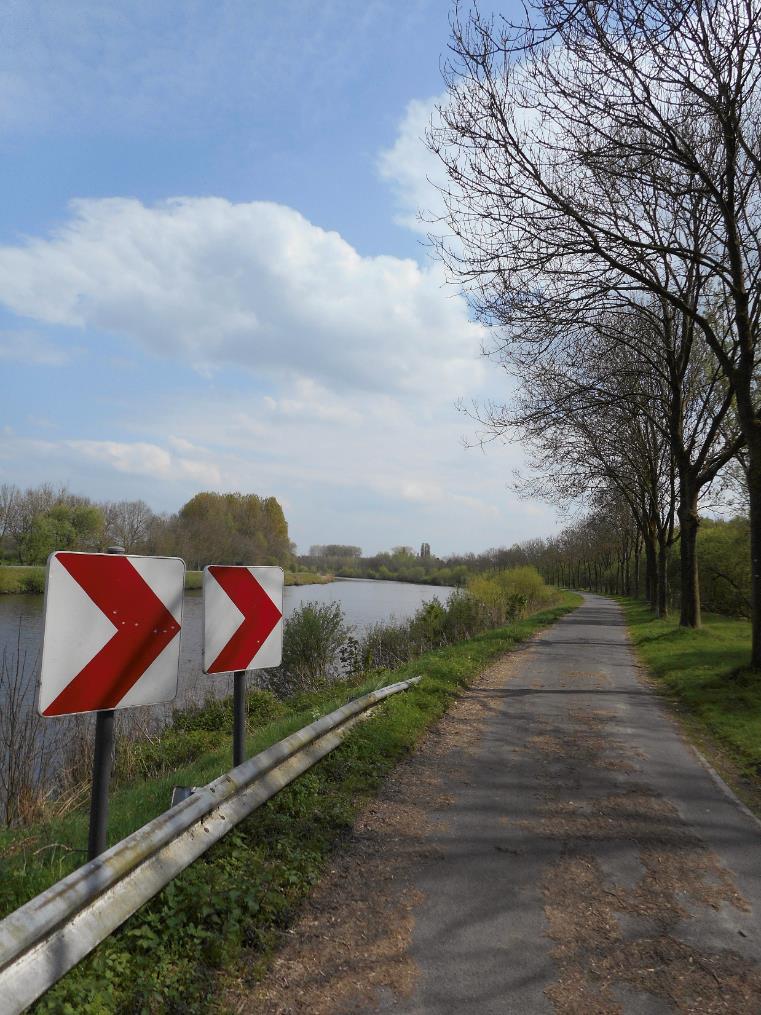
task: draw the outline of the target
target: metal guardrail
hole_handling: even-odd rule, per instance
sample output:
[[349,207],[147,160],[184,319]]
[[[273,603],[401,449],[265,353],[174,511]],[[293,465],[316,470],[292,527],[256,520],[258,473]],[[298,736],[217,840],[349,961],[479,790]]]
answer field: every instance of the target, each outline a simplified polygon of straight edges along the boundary
[[28,1007],[122,923],[251,812],[334,749],[361,716],[384,699],[419,682],[419,677],[384,687],[354,700],[289,736],[205,786],[16,910],[0,923],[0,1014],[16,1015]]

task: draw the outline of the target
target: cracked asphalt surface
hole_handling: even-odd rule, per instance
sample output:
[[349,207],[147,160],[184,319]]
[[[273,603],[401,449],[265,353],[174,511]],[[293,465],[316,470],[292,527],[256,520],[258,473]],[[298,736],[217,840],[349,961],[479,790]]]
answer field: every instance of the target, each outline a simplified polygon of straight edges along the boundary
[[419,971],[412,996],[382,1005],[412,1015],[455,1013],[570,1013],[761,1012],[761,827],[684,741],[658,699],[640,680],[618,605],[591,594],[580,607],[525,648],[502,688],[484,690],[490,706],[479,743],[463,767],[450,804],[439,813],[430,837],[437,859],[420,866],[412,880],[423,902],[413,908],[414,926],[409,952]]
[[460,698],[360,816],[348,846],[337,853],[264,981],[250,989],[243,978],[226,996],[234,1012],[278,1015],[392,1011],[412,1015],[535,1015],[659,1015],[664,1012],[761,1014],[761,826],[684,740],[656,694],[640,679],[619,606],[589,594],[581,607],[496,664]]

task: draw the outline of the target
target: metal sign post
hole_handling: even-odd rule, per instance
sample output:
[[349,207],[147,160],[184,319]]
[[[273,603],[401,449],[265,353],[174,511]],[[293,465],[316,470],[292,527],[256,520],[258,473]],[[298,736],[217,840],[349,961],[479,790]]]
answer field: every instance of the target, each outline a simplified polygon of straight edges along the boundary
[[[96,720],[88,840],[88,860],[92,860],[106,850],[109,804],[109,797],[108,793],[114,758],[114,725],[115,713],[113,709],[97,711]],[[125,554],[125,548],[114,546],[107,549],[107,554]]]
[[88,860],[92,860],[106,849],[109,802],[108,792],[114,757],[114,710],[98,711],[96,718],[95,741],[88,841]]
[[283,599],[284,574],[281,568],[272,566],[208,565],[204,570],[203,586],[204,620],[204,672],[208,674],[233,672],[234,676],[233,701],[233,762],[236,767],[245,761],[246,710],[246,674],[250,670],[280,665],[282,657]]
[[47,717],[96,712],[96,723],[87,856],[92,860],[107,848],[108,794],[114,754],[114,709],[172,701],[177,692],[185,565],[181,559],[126,555],[123,547],[110,547],[107,553],[54,552],[49,558],[46,580],[44,634],[37,700],[38,713]]
[[233,765],[236,767],[245,761],[246,710],[246,671],[235,671],[234,676],[233,721]]

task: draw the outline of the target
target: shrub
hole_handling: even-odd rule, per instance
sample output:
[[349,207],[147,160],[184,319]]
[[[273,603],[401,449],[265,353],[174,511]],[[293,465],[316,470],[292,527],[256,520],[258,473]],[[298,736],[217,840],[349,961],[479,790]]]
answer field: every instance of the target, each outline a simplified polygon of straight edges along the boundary
[[[233,698],[229,696],[224,698],[209,698],[201,705],[196,705],[173,711],[172,726],[175,730],[190,732],[221,732],[232,735],[233,725]],[[251,729],[264,725],[282,715],[285,709],[281,702],[270,691],[256,689],[247,691],[247,728]]]
[[446,609],[435,599],[424,604],[415,614],[409,626],[410,638],[417,643],[421,651],[442,644],[444,640],[444,627],[446,615]]
[[38,567],[31,567],[20,574],[19,583],[24,592],[32,594],[40,594],[45,592],[45,572],[44,568]]
[[339,603],[328,603],[306,602],[296,609],[285,622],[283,642],[283,655],[280,667],[270,670],[268,676],[269,685],[281,696],[307,690],[312,690],[340,676],[343,669],[342,658],[352,631],[346,624]]
[[412,649],[409,623],[383,623],[379,622],[366,629],[359,642],[359,654],[362,670],[393,669],[410,659],[412,655]]
[[749,523],[746,518],[736,518],[729,521],[703,519],[699,528],[697,547],[699,563],[698,567],[702,603],[706,610],[729,615],[750,617],[751,569]]
[[533,566],[522,566],[472,578],[468,586],[469,590],[484,606],[488,612],[491,625],[496,626],[510,620],[525,616],[525,614],[549,603],[553,596],[553,591],[545,585],[544,580]]
[[448,644],[473,637],[485,629],[487,625],[487,614],[483,603],[467,591],[458,591],[451,594],[448,600],[443,626],[443,632]]
[[197,730],[179,730],[168,728],[155,738],[134,740],[127,738],[117,738],[113,776],[115,782],[124,783],[173,771],[214,749],[218,744],[217,731]]

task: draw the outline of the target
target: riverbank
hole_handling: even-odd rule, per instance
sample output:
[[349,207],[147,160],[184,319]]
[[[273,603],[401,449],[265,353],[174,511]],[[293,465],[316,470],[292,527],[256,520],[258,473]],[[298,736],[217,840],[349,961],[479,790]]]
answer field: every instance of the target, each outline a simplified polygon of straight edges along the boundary
[[749,621],[705,613],[701,629],[680,628],[678,616],[657,619],[647,605],[634,600],[620,599],[625,612],[630,635],[638,654],[658,688],[667,698],[690,737],[746,802],[761,814],[761,679],[748,668],[751,645],[751,629]]
[[[384,703],[371,718],[357,726],[339,749],[279,794],[187,870],[48,994],[37,1010],[51,1013],[67,1009],[84,1012],[138,1010],[144,1005],[156,1012],[173,1010],[206,1011],[213,1002],[213,969],[230,968],[244,949],[260,976],[298,907],[320,875],[360,807],[371,797],[393,766],[413,748],[428,727],[441,716],[458,693],[490,663],[577,606],[581,597],[565,592],[554,607],[467,640],[425,654],[392,671],[376,672],[371,679],[333,684],[326,689],[279,702],[284,714],[261,724],[247,740],[250,755],[369,689],[414,675],[424,677],[417,687]],[[0,833],[4,877],[0,883],[0,912],[6,913],[79,865],[86,836],[87,814],[82,810],[61,820]],[[231,747],[229,729],[196,730],[211,741],[201,756],[114,792],[111,803],[110,842],[120,839],[167,807],[172,784],[201,785],[229,768]]]
[[[45,565],[0,565],[0,594],[43,594],[45,585]],[[301,571],[285,571],[285,582],[286,586],[301,586],[311,584],[326,584],[334,580],[333,576]],[[203,571],[186,570],[185,590],[201,589]]]

